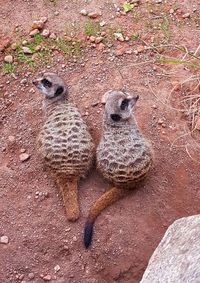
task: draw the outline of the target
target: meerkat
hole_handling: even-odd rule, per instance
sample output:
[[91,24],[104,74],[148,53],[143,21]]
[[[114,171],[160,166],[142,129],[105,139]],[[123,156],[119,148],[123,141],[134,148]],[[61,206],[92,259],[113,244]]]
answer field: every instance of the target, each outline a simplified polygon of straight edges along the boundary
[[85,226],[84,235],[84,244],[87,249],[90,245],[92,240],[93,226],[96,218],[104,209],[129,193],[135,188],[140,181],[144,179],[152,165],[153,161],[153,152],[150,144],[143,136],[140,132],[132,111],[139,97],[140,96],[131,96],[125,92],[112,90],[106,93],[106,101],[103,122],[103,130],[102,137],[98,146],[96,154],[97,164],[97,168],[106,180],[114,186],[107,191],[95,202],[90,210]]
[[71,221],[76,221],[79,217],[79,210],[77,184],[80,178],[85,176],[91,165],[94,153],[94,145],[90,134],[85,123],[82,118],[77,108],[67,100],[67,88],[63,80],[54,73],[45,73],[43,76],[37,79],[33,80],[33,83],[40,92],[44,94],[43,106],[43,110],[45,114],[45,121],[38,138],[37,145],[39,152],[43,158],[45,164],[50,170],[61,190],[66,211],[68,220]]

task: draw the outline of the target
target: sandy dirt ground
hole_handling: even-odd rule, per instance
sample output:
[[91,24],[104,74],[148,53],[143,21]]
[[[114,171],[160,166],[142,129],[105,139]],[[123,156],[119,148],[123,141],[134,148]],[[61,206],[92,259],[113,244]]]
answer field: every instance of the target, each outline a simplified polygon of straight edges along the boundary
[[[28,36],[32,22],[43,17],[48,17],[46,27],[55,34],[62,35],[68,23],[79,23],[78,36],[85,40],[81,57],[77,60],[73,58],[65,58],[61,52],[54,51],[48,64],[31,68],[22,64],[10,74],[1,73],[0,84],[0,237],[8,236],[8,243],[0,243],[0,282],[28,282],[41,283],[47,281],[62,283],[135,283],[140,281],[149,259],[169,225],[177,218],[200,213],[200,180],[199,176],[200,158],[198,130],[191,134],[191,117],[182,110],[180,101],[195,87],[196,80],[189,79],[198,77],[198,69],[188,64],[163,63],[156,61],[160,53],[175,58],[183,58],[184,53],[172,47],[178,45],[185,46],[187,50],[195,52],[199,46],[199,1],[147,1],[141,0],[136,8],[138,14],[136,22],[132,11],[124,15],[119,12],[117,8],[122,7],[123,1],[82,1],[50,1],[0,0],[0,43],[4,44],[5,39],[14,43],[19,32]],[[151,142],[155,152],[155,163],[144,185],[137,189],[129,196],[117,202],[103,212],[96,221],[92,247],[86,251],[83,245],[83,230],[88,211],[92,203],[109,187],[93,166],[88,176],[79,183],[79,197],[81,212],[79,220],[73,224],[67,221],[60,192],[44,167],[42,160],[36,149],[36,140],[42,121],[42,96],[33,89],[31,80],[44,70],[56,72],[64,78],[69,88],[69,100],[76,104],[87,123],[96,145],[100,140],[103,109],[100,98],[107,90],[124,88],[131,93],[139,94],[140,97],[135,115],[142,132]],[[80,14],[81,9],[101,12],[100,18],[92,21],[105,21],[105,31],[108,24],[121,28],[129,38],[123,42],[115,40],[102,51],[88,40],[82,29],[87,17]],[[154,20],[167,16],[171,24],[162,30],[162,36],[170,38],[161,51],[151,48],[151,43],[158,38],[157,30],[152,27]],[[141,33],[141,41],[130,41],[131,34]],[[4,57],[10,53],[8,48],[0,53],[1,66],[3,66]],[[28,153],[29,159],[23,162],[19,159],[21,153]],[[192,94],[199,95],[199,90],[197,86]]]

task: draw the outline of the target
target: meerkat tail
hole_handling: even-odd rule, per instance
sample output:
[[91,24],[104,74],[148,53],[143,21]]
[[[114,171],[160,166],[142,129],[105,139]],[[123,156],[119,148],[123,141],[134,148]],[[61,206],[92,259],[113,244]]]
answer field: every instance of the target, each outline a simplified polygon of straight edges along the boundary
[[67,217],[68,220],[73,222],[77,220],[79,217],[79,211],[78,196],[77,183],[77,179],[69,180],[64,176],[57,176],[57,182],[60,188],[62,195],[66,211]]
[[88,218],[87,218],[84,230],[84,244],[87,249],[90,245],[92,241],[93,231],[93,226],[96,219],[101,212],[106,208],[118,200],[125,196],[126,196],[129,191],[130,190],[124,190],[113,187],[106,192],[98,199],[96,201],[92,207],[89,212]]

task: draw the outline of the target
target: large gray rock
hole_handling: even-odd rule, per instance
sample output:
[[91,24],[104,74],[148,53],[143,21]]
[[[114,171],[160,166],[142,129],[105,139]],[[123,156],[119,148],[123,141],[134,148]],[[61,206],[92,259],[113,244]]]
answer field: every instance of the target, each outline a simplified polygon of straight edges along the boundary
[[195,215],[177,220],[169,227],[164,236],[162,240],[154,252],[150,260],[146,270],[140,283],[200,283],[200,215]]

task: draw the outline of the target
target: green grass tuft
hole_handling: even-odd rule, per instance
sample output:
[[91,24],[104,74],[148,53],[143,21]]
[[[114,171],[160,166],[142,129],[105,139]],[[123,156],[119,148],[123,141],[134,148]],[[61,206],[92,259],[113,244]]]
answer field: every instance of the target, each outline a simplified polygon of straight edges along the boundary
[[131,40],[136,41],[137,41],[141,38],[140,37],[139,33],[134,33],[133,35],[132,33]]
[[4,63],[3,66],[3,73],[6,74],[12,73],[14,69],[14,67],[12,63]]
[[122,6],[123,6],[123,9],[125,13],[127,13],[133,9],[134,8],[134,4],[132,4],[127,1],[125,1]]
[[86,22],[84,27],[85,33],[88,36],[93,36],[97,34],[99,31],[100,33],[100,27],[99,23],[94,22],[90,20]]

